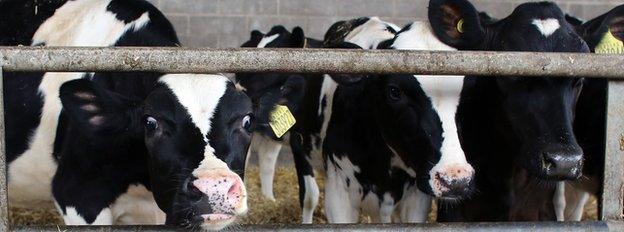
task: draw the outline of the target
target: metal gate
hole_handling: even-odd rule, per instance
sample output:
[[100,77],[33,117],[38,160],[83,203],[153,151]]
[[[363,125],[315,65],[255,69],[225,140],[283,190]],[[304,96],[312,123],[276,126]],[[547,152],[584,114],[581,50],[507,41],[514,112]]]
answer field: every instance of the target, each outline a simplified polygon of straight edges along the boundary
[[[101,48],[35,47],[0,47],[0,90],[2,85],[2,71],[53,71],[57,72],[118,71],[148,71],[168,73],[268,72],[315,73],[394,73],[440,75],[524,76],[605,78],[609,78],[606,147],[603,186],[599,213],[600,221],[590,222],[460,223],[400,224],[373,225],[369,224],[347,225],[260,225],[236,226],[230,230],[283,231],[318,230],[323,231],[455,231],[459,230],[482,231],[624,231],[623,215],[624,171],[624,55],[563,53],[507,52],[476,52],[369,50],[313,49],[214,49],[114,47]],[[162,226],[104,226],[82,227],[65,226],[31,227],[13,227],[8,224],[8,213],[3,96],[0,92],[0,232],[12,230],[21,231],[145,231],[182,230],[178,228]]]

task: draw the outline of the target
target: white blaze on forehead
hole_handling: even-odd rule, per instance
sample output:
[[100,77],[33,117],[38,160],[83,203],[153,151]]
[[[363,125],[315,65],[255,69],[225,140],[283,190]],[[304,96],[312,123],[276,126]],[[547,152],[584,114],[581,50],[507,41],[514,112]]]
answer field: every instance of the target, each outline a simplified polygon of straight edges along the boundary
[[394,38],[395,34],[387,30],[387,27],[391,27],[397,32],[399,28],[395,25],[381,20],[377,17],[371,17],[367,22],[355,28],[343,39],[347,42],[355,44],[365,49],[376,48],[378,44],[386,40]]
[[159,81],[165,84],[173,93],[177,98],[180,104],[185,107],[193,122],[201,132],[207,142],[206,135],[210,132],[211,126],[211,120],[221,98],[225,93],[227,85],[229,81],[226,77],[219,75],[185,74],[169,74],[161,77]]
[[194,125],[199,129],[206,144],[204,151],[204,158],[199,165],[192,173],[198,177],[200,173],[206,170],[221,168],[227,169],[227,165],[215,156],[215,151],[208,140],[207,136],[210,132],[212,119],[222,96],[225,94],[229,80],[227,77],[219,75],[191,74],[169,74],[161,77],[159,81],[163,83],[172,90],[178,101],[187,111]]
[[536,26],[537,30],[541,32],[545,37],[548,37],[558,30],[560,26],[559,20],[552,18],[548,18],[550,19],[533,19],[532,24]]
[[[460,99],[461,91],[463,87],[463,76],[450,76],[440,77],[419,75],[414,77],[419,81],[423,90],[430,99],[433,107],[442,122],[443,136],[440,161],[435,165],[431,171],[432,173],[439,172],[451,165],[460,165],[471,171],[473,169],[466,160],[465,155],[460,143],[455,118]],[[428,23],[416,22],[411,25],[410,29],[399,34],[396,39],[392,47],[396,49],[417,50],[445,50],[449,51],[456,50],[439,41],[434,35]]]
[[279,34],[275,34],[267,37],[263,37],[260,41],[257,46],[259,48],[263,48],[267,46],[268,44],[272,42],[279,37]]

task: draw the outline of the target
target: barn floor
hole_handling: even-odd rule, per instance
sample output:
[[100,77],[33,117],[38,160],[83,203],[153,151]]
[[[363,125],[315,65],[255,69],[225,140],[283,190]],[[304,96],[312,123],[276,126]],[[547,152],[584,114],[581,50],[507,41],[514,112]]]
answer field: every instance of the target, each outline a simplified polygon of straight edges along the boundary
[[[300,222],[301,209],[298,202],[297,179],[293,168],[279,167],[276,174],[274,190],[276,199],[274,202],[263,198],[260,193],[259,181],[257,168],[250,168],[246,173],[246,185],[248,189],[250,210],[248,216],[241,221],[245,224],[295,224]],[[28,210],[11,208],[9,213],[10,219],[10,223],[14,225],[51,225],[62,224],[62,220],[58,215],[55,209],[51,208],[47,209]],[[321,197],[319,205],[314,216],[314,223],[326,223],[322,207],[323,197],[323,181],[319,180],[319,186],[321,190]],[[591,200],[586,209],[586,219],[591,220],[597,218],[596,198]],[[361,222],[369,222],[368,218],[363,216]],[[432,212],[430,215],[430,221],[434,220],[435,216]]]

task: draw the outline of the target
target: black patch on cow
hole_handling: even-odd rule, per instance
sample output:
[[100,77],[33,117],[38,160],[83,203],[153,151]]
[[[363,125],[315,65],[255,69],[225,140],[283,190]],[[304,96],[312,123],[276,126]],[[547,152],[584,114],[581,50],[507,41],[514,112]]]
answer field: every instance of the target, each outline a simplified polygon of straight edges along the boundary
[[[541,162],[550,154],[558,155],[571,160],[574,156],[576,170],[582,167],[581,150],[573,131],[574,113],[583,80],[572,78],[528,78],[524,77],[488,78],[476,76],[466,76],[457,115],[458,127],[463,148],[469,162],[474,166],[476,174],[477,192],[472,198],[451,207],[442,207],[438,217],[440,221],[502,221],[551,220],[554,213],[543,211],[543,206],[551,204],[552,194],[545,198],[536,193],[548,193],[553,191],[555,180],[574,178],[577,172],[570,171],[555,175],[549,174],[550,167]],[[548,2],[526,3],[520,5],[506,18],[493,22],[482,15],[466,0],[431,0],[429,10],[429,18],[436,35],[442,42],[462,50],[565,52],[589,52],[587,45],[566,20],[563,13],[556,4]],[[549,36],[543,35],[533,23],[544,19],[556,19],[561,26]],[[456,22],[464,19],[463,32],[457,31]]]
[[21,0],[4,0],[0,2],[0,45],[5,46],[30,45],[32,42],[32,38],[39,26],[47,19],[54,14],[55,10],[64,4],[65,4],[66,0],[55,0],[35,1],[31,0],[27,1]]

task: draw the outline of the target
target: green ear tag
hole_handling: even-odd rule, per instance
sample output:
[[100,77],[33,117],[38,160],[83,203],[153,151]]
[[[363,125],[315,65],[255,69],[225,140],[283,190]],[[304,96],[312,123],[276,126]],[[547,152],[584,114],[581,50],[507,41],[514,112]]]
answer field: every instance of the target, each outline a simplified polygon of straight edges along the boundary
[[619,40],[612,34],[610,30],[609,29],[605,35],[604,35],[602,39],[595,48],[595,53],[617,54],[620,54],[624,53],[624,42],[623,42]]
[[456,27],[457,31],[460,33],[464,33],[464,19],[460,19],[457,24]]
[[287,106],[281,105],[276,105],[274,109],[271,113],[269,119],[269,124],[277,137],[280,138],[294,125],[295,125],[296,121],[293,115],[290,111]]

